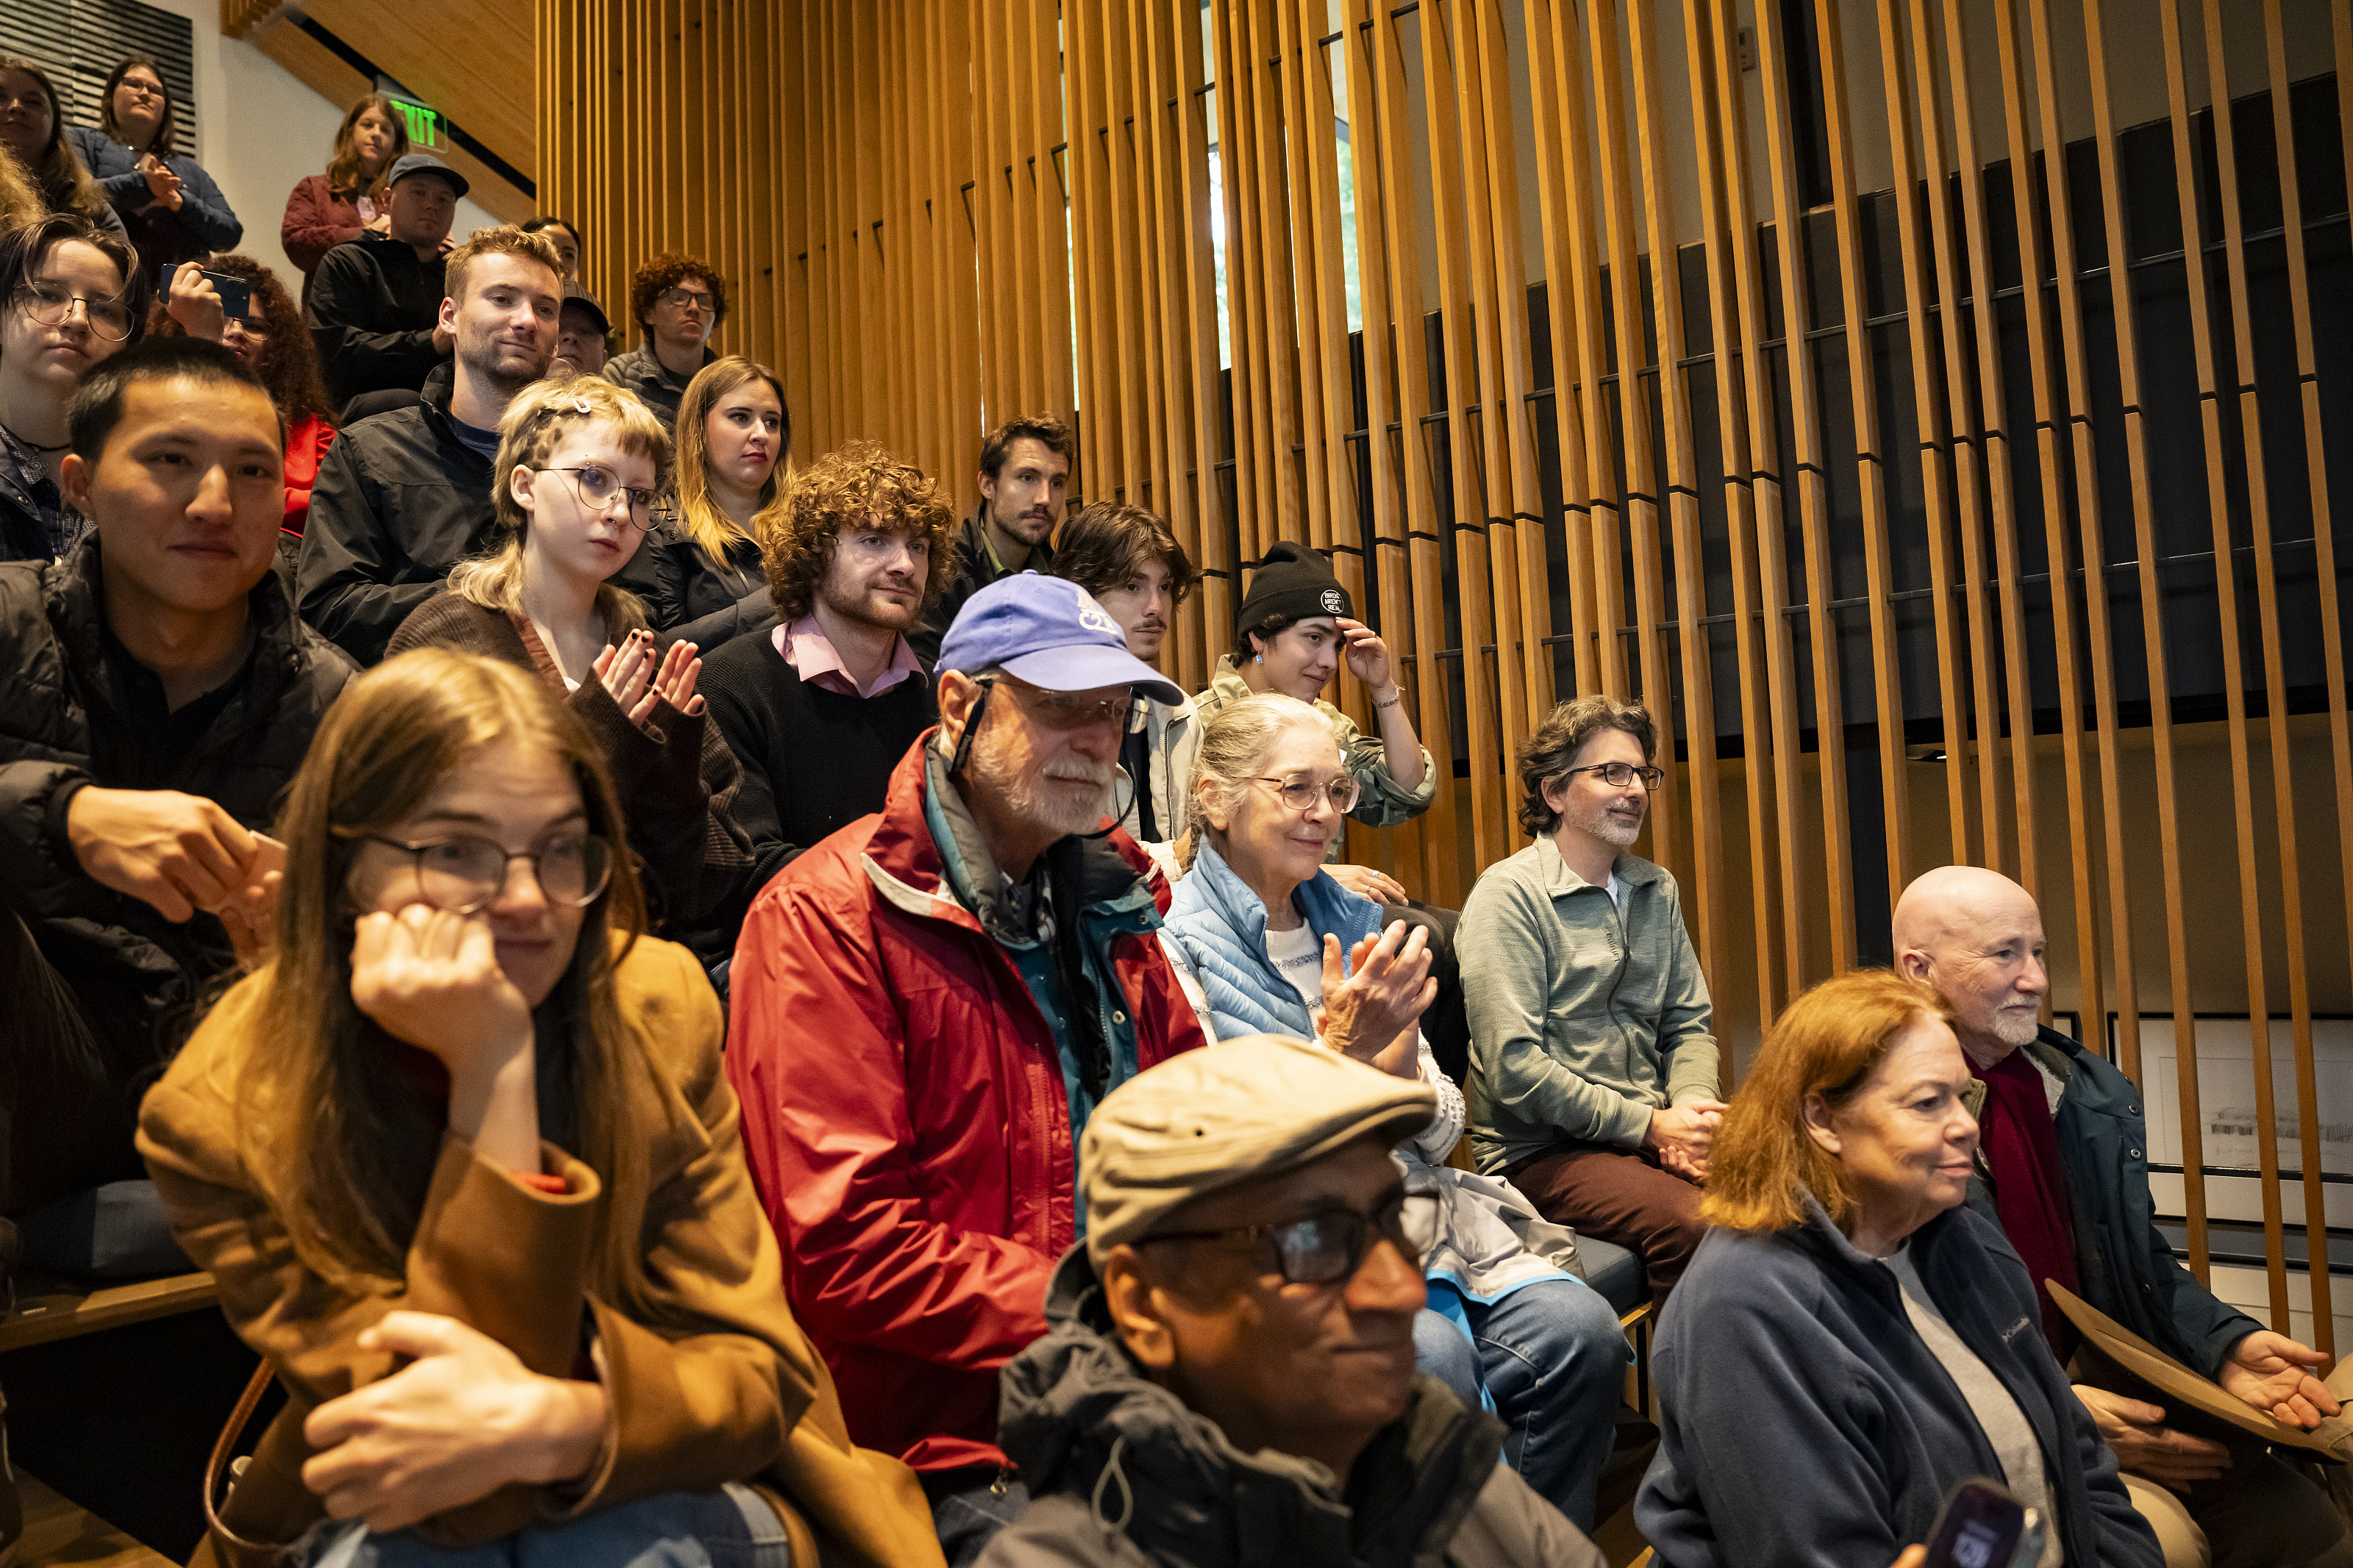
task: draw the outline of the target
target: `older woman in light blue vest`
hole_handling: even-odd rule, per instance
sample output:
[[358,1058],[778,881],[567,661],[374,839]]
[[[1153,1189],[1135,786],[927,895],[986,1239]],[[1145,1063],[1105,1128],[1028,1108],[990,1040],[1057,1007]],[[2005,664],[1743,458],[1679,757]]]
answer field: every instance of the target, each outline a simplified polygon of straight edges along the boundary
[[1381,931],[1379,906],[1336,883],[1322,862],[1357,792],[1329,721],[1311,705],[1287,695],[1260,694],[1221,709],[1204,727],[1191,782],[1194,859],[1177,888],[1161,938],[1206,1030],[1220,1039],[1270,1032],[1324,1042],[1397,1075],[1432,1085],[1440,1112],[1429,1130],[1400,1146],[1430,1301],[1416,1325],[1418,1360],[1472,1405],[1490,1405],[1510,1426],[1504,1455],[1532,1488],[1589,1532],[1629,1349],[1609,1306],[1577,1277],[1573,1235],[1546,1223],[1509,1184],[1451,1169],[1445,1163],[1466,1121],[1460,1089],[1439,1069],[1417,1022],[1430,995],[1420,937],[1399,924]]

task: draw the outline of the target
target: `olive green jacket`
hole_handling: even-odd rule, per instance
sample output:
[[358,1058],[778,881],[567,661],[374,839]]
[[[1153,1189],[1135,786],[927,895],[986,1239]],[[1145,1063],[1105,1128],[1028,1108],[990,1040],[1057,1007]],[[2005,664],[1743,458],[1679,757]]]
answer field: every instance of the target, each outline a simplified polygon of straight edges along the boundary
[[[1403,787],[1390,770],[1384,742],[1365,735],[1349,717],[1335,705],[1318,699],[1314,705],[1332,723],[1344,754],[1344,764],[1361,787],[1360,801],[1348,816],[1354,820],[1370,827],[1391,827],[1422,815],[1434,797],[1436,773],[1428,750],[1422,750],[1423,777],[1416,790]],[[1253,695],[1229,655],[1221,656],[1208,689],[1193,698],[1197,731],[1223,707]],[[1346,861],[1345,835],[1335,835],[1326,857],[1327,862]]]
[[1620,852],[1613,868],[1624,907],[1567,867],[1549,835],[1485,871],[1466,900],[1455,939],[1472,1040],[1468,1083],[1474,1152],[1481,1171],[1493,1173],[1566,1139],[1639,1147],[1653,1110],[1721,1095],[1710,997],[1681,913],[1677,883],[1666,870],[1630,853]]

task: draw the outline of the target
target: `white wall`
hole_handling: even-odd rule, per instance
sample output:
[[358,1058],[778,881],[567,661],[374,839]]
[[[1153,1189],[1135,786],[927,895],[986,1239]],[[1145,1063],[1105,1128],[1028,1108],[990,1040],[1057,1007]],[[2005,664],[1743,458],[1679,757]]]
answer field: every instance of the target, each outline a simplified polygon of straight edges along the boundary
[[[301,178],[323,171],[346,104],[330,103],[255,47],[219,35],[218,0],[144,0],[159,8],[187,16],[194,22],[195,87],[197,98],[197,156],[245,226],[238,250],[271,266],[298,295],[301,273],[284,255],[279,237],[286,199]],[[459,237],[499,221],[471,201],[460,199],[452,232]]]

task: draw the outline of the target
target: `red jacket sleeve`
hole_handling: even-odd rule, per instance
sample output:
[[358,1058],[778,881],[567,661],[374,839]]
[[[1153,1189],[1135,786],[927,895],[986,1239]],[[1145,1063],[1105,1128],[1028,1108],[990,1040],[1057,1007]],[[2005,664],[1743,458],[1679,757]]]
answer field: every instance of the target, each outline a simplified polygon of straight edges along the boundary
[[994,1371],[1045,1332],[1042,1308],[1053,1258],[1011,1239],[954,1227],[934,1217],[916,1164],[904,1058],[909,1047],[868,924],[841,920],[816,889],[773,885],[752,906],[731,969],[731,1028],[726,1067],[743,1105],[744,1142],[757,1186],[786,1254],[789,1293],[797,1317],[822,1342],[865,1346],[960,1370]]
[[358,238],[362,231],[355,205],[334,197],[322,175],[311,175],[298,183],[290,193],[281,223],[281,247],[307,279],[332,247]]

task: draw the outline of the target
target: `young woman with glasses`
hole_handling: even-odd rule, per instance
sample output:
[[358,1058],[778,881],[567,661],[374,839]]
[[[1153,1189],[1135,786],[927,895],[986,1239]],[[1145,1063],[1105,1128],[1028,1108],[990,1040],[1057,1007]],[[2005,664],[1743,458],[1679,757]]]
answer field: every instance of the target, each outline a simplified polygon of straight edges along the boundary
[[144,334],[150,289],[129,246],[72,214],[52,216],[0,237],[0,560],[50,560],[68,553],[84,531],[83,519],[65,501],[58,484],[68,444],[66,408],[82,374]]
[[776,1247],[748,1176],[721,1057],[724,1021],[697,964],[683,950],[649,937],[605,748],[542,681],[498,660],[428,649],[393,659],[354,681],[322,726],[276,826],[288,853],[272,954],[220,999],[142,1107],[139,1142],[185,1247],[222,1281],[222,1309],[289,1397],[220,1508],[212,1556],[299,1564],[671,1561],[682,1539],[704,1543],[704,1561],[753,1564],[815,1560],[811,1527],[843,1561],[874,1567],[938,1561],[927,1515],[897,1466],[850,1446],[829,1374],[790,1314]]
[[411,613],[389,642],[389,654],[436,645],[485,655],[536,672],[596,736],[621,794],[630,847],[641,858],[657,897],[657,929],[672,935],[696,931],[739,890],[752,866],[749,843],[731,812],[741,775],[695,689],[702,667],[694,644],[667,639],[648,627],[640,602],[609,582],[638,549],[670,464],[670,437],[634,395],[591,378],[534,384],[513,400],[502,419],[491,494],[505,541],[493,553],[458,564],[443,591]]
[[[224,255],[177,270],[150,315],[149,331],[159,336],[187,335],[219,341],[251,369],[269,390],[285,424],[285,521],[281,549],[291,549],[304,531],[312,488],[321,465],[336,434],[312,340],[298,305],[270,268],[248,256]],[[248,295],[240,314],[227,315],[221,291],[208,273],[225,274],[246,284]]]
[[120,61],[107,79],[100,101],[100,125],[71,128],[68,132],[81,161],[120,216],[151,279],[157,286],[173,265],[237,246],[242,237],[242,225],[213,178],[193,157],[174,153],[175,103],[155,61],[134,55]]
[[1509,1183],[1451,1169],[1446,1163],[1468,1120],[1460,1089],[1440,1068],[1419,1022],[1436,994],[1421,930],[1398,921],[1381,931],[1381,908],[1336,881],[1323,858],[1360,791],[1328,719],[1296,696],[1258,693],[1224,706],[1204,726],[1192,775],[1194,855],[1169,908],[1162,942],[1208,1035],[1219,1040],[1269,1033],[1323,1042],[1403,1079],[1418,1079],[1437,1091],[1440,1113],[1429,1129],[1397,1148],[1420,1209],[1408,1218],[1429,1285],[1429,1306],[1415,1321],[1416,1360],[1475,1409],[1485,1400],[1510,1426],[1504,1455],[1532,1488],[1583,1529],[1591,1531],[1629,1348],[1608,1301],[1573,1275],[1574,1237],[1545,1223]]

